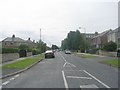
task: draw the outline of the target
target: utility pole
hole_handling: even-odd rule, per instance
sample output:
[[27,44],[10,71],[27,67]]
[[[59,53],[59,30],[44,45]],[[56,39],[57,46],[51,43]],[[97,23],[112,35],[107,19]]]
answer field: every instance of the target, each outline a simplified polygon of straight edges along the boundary
[[40,29],[40,42],[41,40],[41,27]]
[[40,30],[40,42],[39,40],[40,44],[40,53],[42,53],[42,48],[41,44],[42,46],[41,39],[41,27]]

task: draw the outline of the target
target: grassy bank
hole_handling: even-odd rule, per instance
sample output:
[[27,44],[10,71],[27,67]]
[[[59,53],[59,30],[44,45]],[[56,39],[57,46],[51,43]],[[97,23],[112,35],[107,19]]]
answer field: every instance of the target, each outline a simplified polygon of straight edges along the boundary
[[86,54],[78,53],[74,53],[75,55],[81,58],[96,58],[97,56],[90,55]]
[[15,62],[10,64],[4,65],[3,64],[2,68],[13,69],[11,68],[16,69],[22,69],[27,67],[40,60],[45,56],[42,54],[29,58],[18,61]]
[[119,60],[114,59],[112,60],[108,60],[102,61],[102,63],[113,66],[114,67],[119,67],[120,69],[120,62],[117,61]]

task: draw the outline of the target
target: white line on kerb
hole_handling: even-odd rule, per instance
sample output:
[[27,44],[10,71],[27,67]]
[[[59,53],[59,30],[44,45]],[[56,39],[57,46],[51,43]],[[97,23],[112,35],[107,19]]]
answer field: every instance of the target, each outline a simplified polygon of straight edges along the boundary
[[15,79],[16,78],[11,78],[10,81]]
[[85,69],[84,72],[91,76],[93,78],[100,83],[107,88],[111,88],[110,87],[95,77],[89,73],[88,73]]
[[14,76],[16,78],[20,75],[18,74]]
[[6,85],[11,81],[7,81],[2,84],[2,85]]
[[68,86],[65,76],[64,71],[62,71],[62,75],[63,77],[64,83],[66,90],[68,90]]

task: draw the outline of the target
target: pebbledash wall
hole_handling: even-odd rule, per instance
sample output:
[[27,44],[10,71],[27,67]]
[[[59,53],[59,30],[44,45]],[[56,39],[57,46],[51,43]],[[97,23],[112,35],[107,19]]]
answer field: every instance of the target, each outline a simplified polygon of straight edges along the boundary
[[[9,61],[15,60],[19,58],[20,58],[19,55],[19,53],[10,53],[6,54],[0,54],[0,58],[2,58],[2,60],[0,60],[0,63],[8,62]],[[27,56],[31,56],[32,54],[32,52],[28,52],[27,55]]]

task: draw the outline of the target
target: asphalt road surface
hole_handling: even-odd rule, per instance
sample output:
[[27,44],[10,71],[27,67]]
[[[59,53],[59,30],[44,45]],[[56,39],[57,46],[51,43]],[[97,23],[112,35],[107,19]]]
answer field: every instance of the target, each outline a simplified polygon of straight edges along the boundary
[[[118,88],[118,73],[117,69],[114,68],[97,62],[98,61],[81,58],[78,57],[73,55],[65,54],[62,52],[56,52],[55,54],[55,58],[47,59],[45,59],[27,71],[25,71],[25,72],[11,77],[3,80],[3,82],[2,87],[5,88]],[[1,85],[0,87],[1,89]]]

